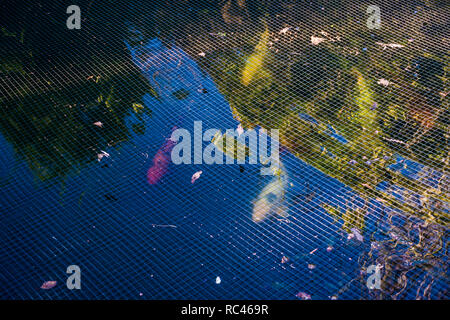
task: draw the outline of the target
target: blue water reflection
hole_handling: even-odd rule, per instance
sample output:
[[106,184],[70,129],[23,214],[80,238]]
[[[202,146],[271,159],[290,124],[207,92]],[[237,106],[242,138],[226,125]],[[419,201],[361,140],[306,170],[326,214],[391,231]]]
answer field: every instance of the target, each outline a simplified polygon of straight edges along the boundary
[[[297,292],[307,292],[313,299],[358,298],[369,294],[365,285],[355,280],[361,275],[360,255],[371,248],[371,235],[377,230],[380,219],[385,219],[386,208],[374,199],[367,203],[347,186],[315,169],[286,151],[280,156],[288,175],[288,184],[286,192],[287,217],[274,216],[260,224],[252,222],[253,201],[271,178],[260,176],[259,165],[171,165],[159,184],[149,185],[146,180],[146,173],[156,152],[170,134],[174,125],[191,130],[195,120],[202,120],[205,128],[236,128],[239,123],[233,118],[228,104],[211,80],[185,52],[175,46],[168,48],[155,39],[146,46],[129,47],[135,61],[159,96],[147,94],[142,97],[142,104],[152,109],[152,116],[146,119],[145,134],[132,136],[129,141],[102,150],[109,155],[83,169],[76,175],[69,176],[63,184],[37,181],[23,159],[17,159],[10,145],[0,136],[1,159],[0,178],[0,198],[2,234],[1,259],[2,298],[40,298],[221,299],[296,299]],[[323,208],[323,204],[338,206],[341,211],[365,208],[365,223],[362,242],[342,230],[342,221],[337,221]],[[67,265],[78,264],[82,271],[82,289],[70,291],[65,286]],[[58,285],[52,290],[39,290],[40,285],[47,280],[58,280]],[[191,176],[200,169],[204,173],[195,183],[191,184]],[[344,144],[348,142],[330,127],[330,134]],[[131,127],[136,117],[131,114],[126,121]],[[218,276],[222,279],[219,285],[215,281]]]

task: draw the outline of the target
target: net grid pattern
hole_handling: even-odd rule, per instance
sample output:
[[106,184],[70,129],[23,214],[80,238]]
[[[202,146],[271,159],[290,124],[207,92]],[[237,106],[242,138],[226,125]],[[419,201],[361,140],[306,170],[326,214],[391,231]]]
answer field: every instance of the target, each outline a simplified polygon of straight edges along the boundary
[[[4,230],[1,239],[1,299],[299,299],[310,296],[314,299],[448,299],[447,243],[448,235],[448,116],[449,6],[438,1],[400,1],[402,5],[380,0],[382,28],[367,29],[366,1],[170,1],[148,4],[80,1],[82,30],[66,30],[68,3],[52,1],[14,6],[11,1],[2,2],[2,67],[0,75],[1,119],[0,219]],[[144,176],[175,126],[189,129],[200,119],[205,128],[280,129],[283,192],[266,221],[257,224],[251,218],[263,190],[278,178],[261,176],[257,165],[172,165],[157,185],[149,185]],[[78,264],[82,271],[82,290],[68,290],[65,286],[67,265]],[[367,289],[368,266],[380,264],[383,276],[381,290]],[[58,285],[50,290],[38,289],[45,280],[57,280]],[[202,170],[199,180],[191,183],[192,174]]]

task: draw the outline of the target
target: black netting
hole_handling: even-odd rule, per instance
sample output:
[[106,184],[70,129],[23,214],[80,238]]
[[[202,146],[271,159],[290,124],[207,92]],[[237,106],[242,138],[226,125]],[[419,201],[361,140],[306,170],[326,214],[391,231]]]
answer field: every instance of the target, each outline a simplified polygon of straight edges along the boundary
[[[0,253],[1,299],[398,299],[448,299],[447,247],[449,214],[448,139],[449,135],[448,84],[450,36],[450,6],[444,1],[259,1],[255,0],[128,2],[124,1],[64,1],[0,2],[0,58],[0,219],[2,227]],[[190,147],[192,164],[174,164],[172,151],[178,146],[171,133],[180,133]],[[257,158],[257,164],[249,162],[269,133],[268,150],[280,144],[279,162]],[[66,285],[68,265],[78,265],[81,271],[81,290],[69,290]],[[68,29],[68,23],[70,5],[79,6],[81,29]],[[234,164],[207,164],[207,147],[217,159],[232,160]],[[240,143],[238,136],[254,132],[258,145]],[[237,129],[236,140],[227,140],[225,129]],[[197,144],[194,132],[201,122],[203,139]],[[260,173],[272,163],[270,176]],[[220,129],[220,133],[204,134],[209,129]]]

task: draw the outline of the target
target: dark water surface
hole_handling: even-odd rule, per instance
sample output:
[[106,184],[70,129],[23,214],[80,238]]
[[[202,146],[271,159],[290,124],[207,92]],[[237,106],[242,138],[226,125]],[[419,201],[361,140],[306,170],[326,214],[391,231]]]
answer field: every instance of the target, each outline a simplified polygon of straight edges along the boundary
[[[142,35],[139,28],[129,23],[123,37],[132,74],[110,82],[92,78],[84,91],[86,100],[67,103],[70,92],[56,96],[64,100],[57,109],[48,107],[48,101],[21,99],[14,110],[8,103],[0,136],[0,224],[2,229],[0,251],[0,299],[300,299],[302,291],[314,299],[385,299],[448,298],[448,229],[445,223],[449,213],[445,183],[448,179],[445,169],[408,159],[394,146],[389,156],[344,158],[346,166],[331,167],[330,163],[359,136],[344,129],[340,120],[317,118],[304,101],[300,109],[289,107],[294,118],[301,120],[313,138],[323,141],[316,156],[299,157],[291,144],[283,145],[280,158],[284,182],[268,199],[275,201],[263,222],[257,223],[252,219],[256,204],[267,186],[280,177],[260,175],[261,165],[171,164],[158,183],[148,184],[147,174],[155,155],[168,138],[175,126],[193,132],[194,121],[202,121],[204,129],[236,129],[240,122],[247,122],[249,114],[241,112],[242,120],[231,109],[241,96],[233,96],[222,82],[233,75],[234,65],[220,57],[216,60],[224,63],[221,81],[207,63],[173,43]],[[371,188],[348,183],[339,176],[349,176],[364,166],[369,167],[378,161],[402,178],[395,180],[379,175]],[[81,290],[69,290],[66,286],[68,265],[78,265],[81,269]],[[381,265],[382,283],[380,290],[370,290],[367,285],[369,265]],[[422,194],[415,183],[437,190],[444,184],[442,197],[430,204],[435,194]],[[424,202],[432,214],[426,217],[403,212],[402,205],[423,209]],[[57,286],[49,290],[39,289],[48,280],[57,280]],[[259,115],[253,123],[258,130],[267,119]],[[376,194],[372,189],[388,195],[395,206]],[[238,47],[229,59],[239,59],[243,54]],[[192,174],[201,170],[202,174],[195,183],[191,183]],[[364,79],[362,75],[357,79],[361,90]],[[288,117],[281,111],[273,117]],[[307,90],[316,90],[312,82]],[[260,86],[247,89],[258,91]],[[323,166],[314,165],[323,160]]]

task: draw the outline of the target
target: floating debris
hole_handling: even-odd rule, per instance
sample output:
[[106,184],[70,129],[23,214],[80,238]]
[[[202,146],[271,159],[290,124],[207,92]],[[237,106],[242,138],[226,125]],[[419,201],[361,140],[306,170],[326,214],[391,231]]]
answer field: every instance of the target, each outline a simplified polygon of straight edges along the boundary
[[151,224],[152,227],[156,227],[167,228],[177,228],[177,226],[176,225],[172,225],[156,224]]
[[347,239],[349,240],[353,238],[356,238],[358,241],[363,242],[363,237],[358,229],[354,228],[352,228],[351,231],[352,232],[348,234]]
[[323,38],[314,36],[311,36],[311,43],[312,45],[316,45],[320,44],[320,43],[325,41],[327,39]]
[[132,103],[132,107],[134,112],[138,114],[142,113],[146,110],[145,106],[139,103]]
[[288,30],[289,31],[291,28],[290,27],[286,27],[282,29],[281,29],[279,33],[282,34],[286,34]]
[[57,285],[57,281],[45,281],[41,286],[40,288],[46,290],[50,289],[56,286]]
[[94,125],[101,128],[102,126],[103,128],[103,123],[99,121],[96,122],[92,124]]
[[372,242],[371,245],[371,249],[374,250],[378,250],[382,248],[383,247],[379,244],[381,243],[376,242]]
[[316,265],[312,264],[308,264],[308,269],[312,270],[316,268]]
[[296,294],[296,297],[303,300],[311,300],[311,295],[308,294],[304,292],[300,292]]
[[217,275],[215,282],[216,284],[220,284],[221,282],[221,278],[218,276]]
[[209,33],[209,35],[222,38],[225,37],[226,37],[226,33],[222,32],[219,32],[215,33]]
[[199,179],[202,173],[202,171],[197,171],[199,172],[194,173],[191,178],[191,182],[192,184],[198,179]]
[[393,139],[382,137],[383,140],[390,142],[402,144],[406,144],[405,142],[397,139]]
[[313,254],[319,249],[317,248],[315,249],[308,254]]
[[204,52],[200,52],[199,54],[198,52],[198,56],[205,57],[206,54]]
[[244,130],[241,124],[239,124],[236,130],[236,131],[240,137],[241,134],[243,134]]
[[289,258],[285,256],[283,256],[281,260],[282,265],[283,264],[288,262],[289,260]]
[[110,157],[110,154],[106,152],[101,150],[101,151],[97,156],[97,160],[100,162],[101,161],[103,157]]
[[334,249],[333,248],[332,246],[328,246],[326,250],[328,251],[326,252],[330,252]]
[[377,83],[378,84],[385,86],[385,87],[389,85],[390,83],[390,81],[383,78],[382,78],[378,80]]
[[384,51],[387,47],[392,48],[403,48],[404,46],[405,45],[397,44],[393,43],[387,44],[380,42],[376,42],[376,44],[382,46]]

